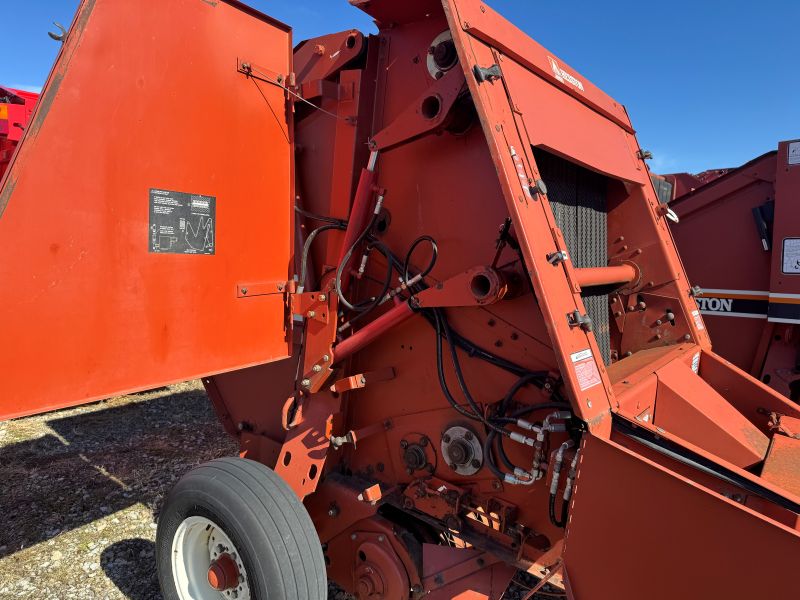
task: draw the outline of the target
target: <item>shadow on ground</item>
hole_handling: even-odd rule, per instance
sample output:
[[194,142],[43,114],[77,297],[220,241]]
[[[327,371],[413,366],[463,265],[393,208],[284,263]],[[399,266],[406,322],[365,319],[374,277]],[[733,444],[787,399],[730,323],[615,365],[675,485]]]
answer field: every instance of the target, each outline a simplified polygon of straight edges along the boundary
[[158,600],[162,598],[159,589],[154,552],[156,547],[152,541],[139,538],[133,538],[120,541],[105,548],[101,556],[101,565],[106,575],[129,600]]
[[0,512],[4,517],[4,527],[0,528],[0,558],[87,524],[140,502],[156,512],[165,493],[183,473],[196,464],[228,452],[232,442],[223,431],[203,390],[192,389],[170,395],[168,390],[158,390],[154,399],[131,401],[115,406],[111,400],[108,408],[98,410],[96,406],[63,418],[56,412],[45,422],[53,433],[0,447],[0,481],[4,482],[0,502]]

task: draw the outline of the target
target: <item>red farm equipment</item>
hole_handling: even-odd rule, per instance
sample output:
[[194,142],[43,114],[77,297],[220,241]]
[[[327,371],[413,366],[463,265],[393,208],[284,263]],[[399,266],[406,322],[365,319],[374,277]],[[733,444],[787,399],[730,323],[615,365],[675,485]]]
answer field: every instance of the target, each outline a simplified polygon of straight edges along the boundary
[[25,128],[31,116],[38,97],[37,93],[0,86],[0,179],[7,168],[16,147],[22,137]]
[[[691,281],[699,285],[702,293],[696,300],[705,317],[716,351],[737,366],[793,400],[800,400],[800,254],[800,216],[795,205],[800,194],[800,140],[780,142],[777,150],[765,154],[738,168],[709,172],[718,174],[678,197],[669,204],[681,221],[672,225],[673,234]],[[666,175],[666,180],[680,181],[681,176]]]
[[499,598],[522,570],[530,591],[577,599],[797,598],[800,549],[800,408],[715,353],[624,108],[485,4],[474,0],[351,0],[377,21],[377,35],[346,31],[302,42],[292,52],[290,28],[236,1],[163,0],[144,11],[141,2],[83,0],[0,192],[3,417],[12,418],[200,376],[224,426],[241,444],[242,457],[214,461],[190,472],[173,488],[158,518],[157,561],[164,598],[323,599],[326,576],[361,599]]

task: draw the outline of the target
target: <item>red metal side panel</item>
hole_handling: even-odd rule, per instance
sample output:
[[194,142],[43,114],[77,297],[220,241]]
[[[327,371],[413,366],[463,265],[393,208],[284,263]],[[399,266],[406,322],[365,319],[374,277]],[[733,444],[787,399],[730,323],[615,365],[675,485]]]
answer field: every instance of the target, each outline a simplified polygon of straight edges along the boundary
[[[800,533],[763,516],[654,463],[612,442],[588,435],[585,439],[564,548],[564,559],[572,598],[598,600],[664,600],[705,598],[790,600],[797,598],[797,549]],[[769,565],[763,576],[736,576],[753,572],[754,565]],[[676,564],[681,567],[671,572],[663,566]]]
[[[271,77],[291,71],[291,32],[285,26],[235,2],[190,0],[133,2],[83,0],[41,100],[0,191],[0,372],[3,382],[0,418],[9,418],[286,357],[289,351],[284,328],[284,285],[290,274],[292,241],[292,129],[282,88],[241,75],[237,61],[248,62]],[[151,246],[151,212],[155,211],[152,189],[202,195],[195,207],[215,197],[215,215],[202,221],[204,235],[193,239],[189,225],[194,217],[175,223],[174,239],[187,253],[154,252]],[[169,199],[159,210],[169,212]],[[199,251],[190,249],[200,238]]]
[[462,28],[472,35],[501,51],[562,90],[629,131],[633,131],[625,108],[577,72],[491,8],[480,2],[463,2],[458,5]]
[[[530,128],[529,134],[534,145],[541,147],[580,163],[589,168],[614,177],[642,184],[646,176],[639,161],[633,155],[638,145],[632,135],[613,121],[599,117],[597,112],[544,79],[534,75],[513,60],[503,60],[502,67],[516,109],[520,111]],[[540,118],[546,114],[550,118]]]

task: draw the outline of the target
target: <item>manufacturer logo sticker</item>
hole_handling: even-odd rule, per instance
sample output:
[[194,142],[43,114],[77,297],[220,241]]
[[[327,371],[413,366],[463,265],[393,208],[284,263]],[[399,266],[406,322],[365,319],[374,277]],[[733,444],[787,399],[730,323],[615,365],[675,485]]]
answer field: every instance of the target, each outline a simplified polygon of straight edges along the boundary
[[548,56],[549,61],[554,75],[557,80],[562,83],[569,83],[581,91],[584,92],[584,86],[581,80],[577,79],[576,77],[569,73],[560,66],[557,60],[552,57]]

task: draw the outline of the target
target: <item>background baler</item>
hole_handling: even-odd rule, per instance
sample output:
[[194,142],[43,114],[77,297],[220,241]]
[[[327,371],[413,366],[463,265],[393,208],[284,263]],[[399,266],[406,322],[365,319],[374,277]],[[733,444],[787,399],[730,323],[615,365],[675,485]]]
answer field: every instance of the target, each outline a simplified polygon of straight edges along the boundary
[[671,226],[680,253],[692,281],[702,288],[702,296],[697,299],[701,312],[706,318],[716,352],[794,401],[800,400],[800,336],[797,331],[800,318],[800,221],[795,205],[800,191],[800,139],[780,142],[777,149],[760,156],[737,168],[717,170],[700,176],[693,187],[684,185],[693,177],[687,174],[666,175],[665,179],[676,183],[676,198],[669,204],[681,220]]
[[83,0],[0,192],[3,417],[10,418],[200,376],[223,424],[240,442],[243,457],[210,462],[185,475],[168,497],[159,517],[156,555],[165,598],[324,598],[326,574],[360,598],[499,598],[519,569],[573,598],[795,598],[800,538],[798,407],[714,353],[625,109],[483,3],[470,0],[353,0],[379,24],[376,36],[346,31],[303,42],[292,51],[289,28],[236,1],[161,0],[154,11],[132,2]]
[[0,178],[7,168],[16,147],[23,135],[26,126],[31,116],[38,97],[37,93],[0,86]]

